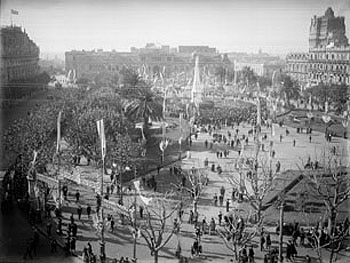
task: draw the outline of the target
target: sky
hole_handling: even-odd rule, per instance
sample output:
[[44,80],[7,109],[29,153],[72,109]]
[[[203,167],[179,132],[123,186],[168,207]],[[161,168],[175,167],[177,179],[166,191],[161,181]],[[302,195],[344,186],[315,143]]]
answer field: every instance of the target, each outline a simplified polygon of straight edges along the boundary
[[1,0],[1,25],[9,25],[11,20],[10,9],[18,10],[19,15],[12,15],[13,23],[24,26],[30,38],[34,40],[40,48],[41,52],[63,52],[71,50],[87,50],[98,49],[124,51],[129,51],[131,47],[144,47],[146,43],[156,43],[173,47],[181,45],[208,45],[216,48],[221,52],[251,52],[256,53],[259,49],[272,54],[284,54],[297,51],[308,51],[308,35],[311,18],[315,15],[322,16],[328,7],[332,7],[336,16],[345,16],[346,29],[348,38],[350,29],[350,0],[186,0],[57,0]]

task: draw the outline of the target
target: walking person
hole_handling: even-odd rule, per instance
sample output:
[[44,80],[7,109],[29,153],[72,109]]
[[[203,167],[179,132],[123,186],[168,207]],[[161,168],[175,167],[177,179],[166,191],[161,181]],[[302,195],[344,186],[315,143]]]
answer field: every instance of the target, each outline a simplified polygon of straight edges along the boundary
[[224,196],[222,195],[220,195],[219,198],[220,205],[222,208],[223,204]]
[[89,219],[90,217],[91,211],[91,207],[88,203],[87,209],[86,207],[87,211],[87,215]]
[[78,217],[79,220],[81,220],[82,210],[83,210],[80,204],[77,209]]
[[110,222],[111,230],[111,231],[113,234],[115,222],[113,218],[113,216]]
[[272,242],[271,239],[270,233],[269,232],[266,236],[266,248],[268,251],[271,247]]
[[265,238],[263,233],[262,232],[260,239],[260,251],[263,251],[264,250]]
[[221,211],[219,211],[218,218],[219,225],[221,225],[223,215]]
[[78,203],[80,198],[80,194],[79,190],[76,190],[76,195],[75,193],[76,201]]
[[249,250],[248,251],[248,263],[254,263],[255,261],[254,257],[255,253],[253,247],[254,246],[250,246]]

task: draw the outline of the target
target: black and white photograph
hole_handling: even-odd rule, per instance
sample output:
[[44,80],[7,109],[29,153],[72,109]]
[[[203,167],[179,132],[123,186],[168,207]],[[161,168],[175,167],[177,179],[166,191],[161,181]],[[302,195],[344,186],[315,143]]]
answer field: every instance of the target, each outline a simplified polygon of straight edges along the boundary
[[2,0],[0,4],[0,74],[0,263],[316,263],[350,263],[350,0],[29,0]]

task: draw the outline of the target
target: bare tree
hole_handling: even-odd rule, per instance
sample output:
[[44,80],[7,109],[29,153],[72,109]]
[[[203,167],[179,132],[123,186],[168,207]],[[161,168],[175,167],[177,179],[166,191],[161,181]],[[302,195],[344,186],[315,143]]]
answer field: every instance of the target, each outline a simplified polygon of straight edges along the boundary
[[[173,184],[178,191],[182,193],[185,192],[189,193],[189,196],[192,202],[192,210],[194,214],[194,215],[198,215],[198,203],[199,199],[208,180],[207,173],[207,168],[203,168],[197,169],[193,167],[189,172],[181,170],[181,175],[182,177],[181,182],[176,182],[178,183]],[[186,183],[188,180],[189,184]]]
[[249,226],[247,224],[250,215],[248,214],[244,217],[241,215],[230,216],[228,222],[224,226],[224,227],[217,230],[218,235],[220,236],[224,244],[232,253],[234,259],[238,262],[240,262],[239,257],[239,253],[240,249],[247,245],[256,235],[258,231],[257,225]]
[[239,192],[242,196],[244,201],[248,202],[252,206],[254,213],[251,215],[254,219],[254,223],[261,225],[263,220],[263,214],[265,197],[269,193],[273,186],[273,180],[276,176],[276,173],[273,173],[271,167],[272,159],[268,160],[265,158],[260,158],[257,154],[255,158],[248,158],[239,160],[237,164],[236,163],[236,168],[239,174],[239,178],[230,178],[229,182],[230,182],[233,187],[239,187]]
[[141,235],[145,240],[154,258],[154,262],[157,263],[159,258],[159,251],[169,242],[172,237],[176,232],[177,225],[169,223],[169,220],[174,213],[178,210],[179,203],[175,203],[169,200],[166,196],[160,199],[155,199],[152,206],[145,207],[146,220],[139,226]]
[[[314,247],[317,251],[320,262],[323,262],[322,249],[325,248],[329,248],[330,252],[329,261],[331,263],[335,261],[337,253],[342,249],[343,241],[348,232],[349,226],[348,219],[344,222],[341,228],[337,227],[337,224],[341,208],[350,198],[350,178],[349,169],[339,165],[340,163],[339,157],[334,152],[333,154],[325,155],[320,169],[312,170],[304,170],[304,178],[306,178],[309,195],[313,198],[322,201],[326,209],[325,219],[327,220],[327,240],[321,240],[321,232],[314,234],[311,240]],[[321,228],[320,231],[324,231]]]

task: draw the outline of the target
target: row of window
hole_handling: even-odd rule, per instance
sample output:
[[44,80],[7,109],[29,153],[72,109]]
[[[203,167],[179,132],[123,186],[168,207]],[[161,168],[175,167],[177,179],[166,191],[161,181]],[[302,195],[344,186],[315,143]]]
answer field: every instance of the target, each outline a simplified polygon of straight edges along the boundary
[[349,61],[350,59],[350,52],[332,53],[324,52],[326,53],[311,53],[310,55],[310,59],[313,60],[345,60]]
[[334,71],[341,72],[346,74],[350,74],[350,65],[340,64],[334,64],[314,63],[308,64],[302,63],[292,63],[294,64],[289,64],[287,65],[288,71],[293,72],[307,72],[311,70],[330,71]]

